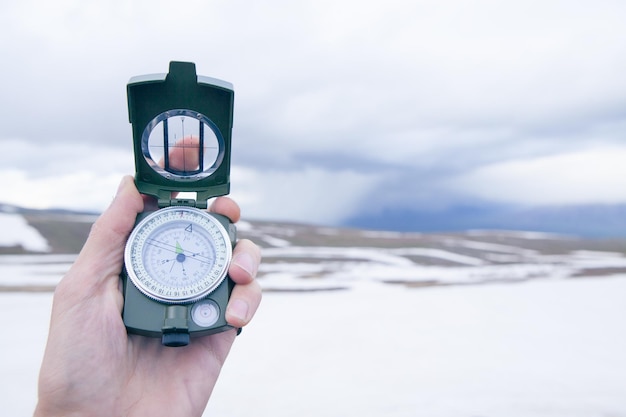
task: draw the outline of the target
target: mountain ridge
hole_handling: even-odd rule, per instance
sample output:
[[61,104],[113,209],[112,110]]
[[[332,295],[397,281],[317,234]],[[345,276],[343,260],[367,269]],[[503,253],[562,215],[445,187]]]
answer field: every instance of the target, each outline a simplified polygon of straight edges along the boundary
[[[386,211],[384,215],[373,216],[369,219],[383,218],[388,220],[375,225],[373,220],[365,222],[356,220],[346,221],[344,225],[332,226],[286,221],[247,219],[238,223],[239,237],[256,238],[256,243],[263,247],[280,246],[286,229],[288,235],[298,235],[296,241],[287,244],[302,244],[306,246],[335,245],[346,246],[351,245],[362,246],[365,236],[394,236],[395,241],[399,235],[409,240],[422,239],[426,236],[462,236],[475,235],[480,231],[490,235],[497,240],[507,240],[506,236],[531,234],[565,242],[571,241],[586,242],[584,246],[621,248],[621,242],[626,242],[626,234],[619,234],[623,222],[625,228],[626,220],[626,205],[618,207],[611,206],[613,211],[612,218],[617,219],[619,224],[611,230],[615,233],[599,234],[580,234],[572,233],[570,228],[557,227],[516,228],[514,224],[508,224],[495,216],[490,222],[477,222],[470,223],[468,219],[485,219],[491,210],[474,208],[436,212],[432,211]],[[0,203],[0,213],[19,214],[45,238],[51,242],[52,253],[78,253],[88,235],[92,225],[99,215],[98,213],[63,209],[34,209]],[[604,210],[594,206],[597,215],[589,216],[590,210],[578,211],[577,218],[593,217],[597,220],[603,218]],[[0,253],[7,253],[6,248],[0,247]],[[605,227],[609,228],[610,222],[605,219]],[[453,218],[446,223],[444,217]],[[524,224],[522,217],[517,224]],[[465,216],[457,215],[464,210]],[[256,232],[263,230],[262,235]],[[465,229],[460,225],[468,225]]]
[[[516,206],[482,203],[474,203],[453,205],[438,209],[413,207],[386,208],[376,211],[366,211],[349,217],[334,225],[311,224],[312,226],[353,228],[367,230],[402,232],[435,233],[462,232],[475,229],[531,231],[572,235],[591,238],[626,238],[626,204],[589,204],[550,206]],[[99,213],[91,211],[79,211],[61,208],[37,209],[0,203],[0,212],[17,213],[35,218],[42,215],[61,216],[84,216],[89,219],[97,217]],[[259,222],[272,222],[272,220],[252,219]],[[278,223],[295,223],[287,221]]]
[[[343,227],[332,227],[290,222],[244,220],[237,223],[238,238],[248,238],[261,247],[263,258],[258,277],[266,291],[324,291],[350,288],[358,282],[369,281],[413,287],[477,284],[495,282],[517,282],[536,279],[607,277],[626,274],[626,238],[588,238],[551,233],[505,230],[477,230],[431,233],[380,231]],[[0,247],[0,264],[7,268],[17,268],[17,264],[26,269],[22,274],[31,278],[31,284],[53,289],[54,281],[45,269],[54,266],[53,276],[60,277],[58,269],[70,268],[66,258],[79,252],[97,216],[93,214],[67,211],[24,210],[20,213],[10,212],[20,216],[18,223],[24,226],[22,218],[47,241],[48,250],[44,252],[30,251],[15,244]],[[7,279],[16,273],[6,272]],[[63,265],[58,265],[60,255]],[[19,257],[5,255],[29,255]],[[21,282],[19,288],[26,288]]]
[[592,238],[626,238],[626,204],[596,204],[530,207],[485,204],[473,205],[454,205],[440,210],[413,208],[398,208],[384,209],[378,212],[353,216],[344,221],[345,225],[351,227],[397,231],[432,232],[458,232],[475,229],[532,231],[573,235]]

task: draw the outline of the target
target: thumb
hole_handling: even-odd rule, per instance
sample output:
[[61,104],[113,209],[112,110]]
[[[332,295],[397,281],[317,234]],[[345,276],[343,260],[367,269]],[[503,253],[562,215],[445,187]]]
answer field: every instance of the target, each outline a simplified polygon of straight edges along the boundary
[[134,225],[137,214],[143,210],[144,203],[141,195],[136,188],[132,177],[127,176],[122,179],[115,197],[108,209],[96,220],[76,262],[77,267],[85,266],[90,275],[103,279],[111,275],[118,275],[122,267],[124,247],[129,234]]

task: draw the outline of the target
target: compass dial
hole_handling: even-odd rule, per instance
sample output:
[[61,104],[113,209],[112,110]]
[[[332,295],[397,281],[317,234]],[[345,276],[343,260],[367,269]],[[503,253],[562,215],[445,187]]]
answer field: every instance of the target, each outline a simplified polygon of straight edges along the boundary
[[139,290],[151,298],[168,303],[183,303],[196,301],[213,291],[225,279],[232,254],[231,244],[226,230],[216,218],[199,209],[186,207],[168,207],[150,214],[137,225],[129,238],[125,251],[125,261],[130,279]]

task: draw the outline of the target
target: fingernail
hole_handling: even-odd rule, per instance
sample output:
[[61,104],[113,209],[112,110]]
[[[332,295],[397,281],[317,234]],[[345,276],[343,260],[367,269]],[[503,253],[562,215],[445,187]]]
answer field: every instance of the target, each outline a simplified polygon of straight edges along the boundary
[[247,252],[244,252],[237,255],[233,258],[233,263],[250,274],[250,276],[255,277],[257,270],[257,263],[253,257]]
[[231,317],[235,318],[243,323],[247,323],[247,319],[249,308],[248,304],[244,301],[239,299],[235,299],[230,302],[228,306],[228,313]]

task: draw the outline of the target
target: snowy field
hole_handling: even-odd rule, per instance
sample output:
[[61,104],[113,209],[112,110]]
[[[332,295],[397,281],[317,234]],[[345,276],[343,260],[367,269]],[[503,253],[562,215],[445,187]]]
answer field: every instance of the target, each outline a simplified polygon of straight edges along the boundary
[[[40,235],[38,231],[27,223],[23,216],[16,213],[9,213],[0,211],[0,229],[2,232],[0,235],[0,246],[5,246],[22,245],[26,250],[39,251],[45,251],[49,250],[47,241]],[[0,207],[1,210],[6,208]]]
[[[626,265],[622,252],[576,251],[561,256],[463,238],[444,243],[447,250],[420,248],[303,248],[286,239],[258,234],[267,243],[261,281],[266,292],[255,321],[238,338],[204,416],[242,417],[259,416],[286,417],[330,416],[525,417],[626,417],[626,274],[617,273]],[[37,376],[46,338],[53,289],[76,255],[0,255],[0,325],[2,329],[0,364],[0,402],[3,416],[30,416],[35,405]],[[10,213],[0,218],[6,232],[0,246],[20,245],[46,250],[47,242],[23,221],[9,221]],[[451,266],[424,265],[407,258],[407,254],[447,260]],[[578,277],[577,272],[609,267],[611,275]],[[489,262],[494,257],[517,261],[509,265]],[[470,256],[467,249],[482,251],[482,257]],[[546,237],[528,234],[527,239]],[[420,288],[419,282],[432,283]]]
[[[626,276],[596,279],[538,280],[521,283],[411,289],[376,283],[363,283],[345,291],[286,293],[266,293],[256,319],[237,340],[205,416],[358,416],[505,417],[626,417]],[[51,293],[0,293],[2,339],[0,403],[6,416],[29,416],[36,400],[36,378],[44,346],[51,299]]]
[[626,417],[626,276],[596,280],[538,281],[516,284],[408,289],[377,284],[364,284],[349,291],[291,294],[267,293],[254,324],[239,337],[205,416],[332,416],[529,417]]

